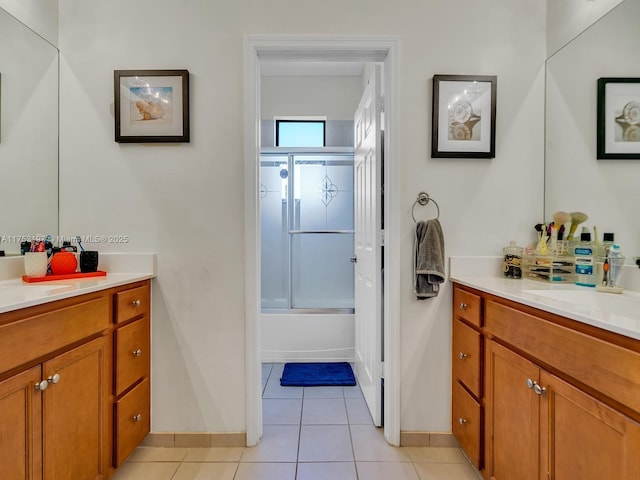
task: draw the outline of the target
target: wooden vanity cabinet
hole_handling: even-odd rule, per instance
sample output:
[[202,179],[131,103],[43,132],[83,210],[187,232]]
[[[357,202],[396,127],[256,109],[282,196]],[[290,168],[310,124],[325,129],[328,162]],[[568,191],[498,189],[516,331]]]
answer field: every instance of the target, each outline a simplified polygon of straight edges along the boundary
[[150,291],[148,285],[130,288],[117,292],[114,298],[115,320],[114,341],[114,441],[113,465],[118,468],[150,432]]
[[452,358],[452,431],[470,459],[478,469],[482,468],[483,462],[482,450],[483,416],[482,398],[483,392],[483,338],[480,329],[482,325],[482,300],[480,296],[458,287],[454,290],[453,301],[453,326],[452,337],[453,341]]
[[92,294],[0,315],[0,437],[1,477],[9,479],[84,479],[88,480],[108,478],[108,395],[110,383],[108,377],[108,340],[110,313],[110,299],[102,294]]
[[[484,293],[475,292],[482,300],[483,309],[481,334],[484,342],[484,388],[478,403],[484,408],[481,471],[485,478],[499,480],[599,480],[603,479],[636,480],[640,475],[640,341],[605,331],[539,310]],[[470,392],[453,388],[453,410]],[[456,434],[462,446],[470,457],[476,453]],[[457,315],[454,307],[454,353]],[[452,428],[455,434],[457,426],[454,418]]]
[[[129,316],[121,325],[136,325],[129,330],[124,330],[122,343],[129,349],[132,341],[135,347],[131,354],[144,365],[132,367],[134,374],[128,374],[128,368],[117,360],[118,334],[116,309],[118,294],[128,290],[127,286],[119,287],[0,314],[0,478],[10,480],[103,480],[109,478],[116,463],[115,451],[126,457],[141,441],[149,430],[149,281],[135,283],[133,288],[141,288],[145,295],[135,309],[139,313]],[[137,420],[134,428],[114,426],[120,419],[119,406],[123,401]],[[121,391],[116,392],[119,363],[127,386],[121,383]]]

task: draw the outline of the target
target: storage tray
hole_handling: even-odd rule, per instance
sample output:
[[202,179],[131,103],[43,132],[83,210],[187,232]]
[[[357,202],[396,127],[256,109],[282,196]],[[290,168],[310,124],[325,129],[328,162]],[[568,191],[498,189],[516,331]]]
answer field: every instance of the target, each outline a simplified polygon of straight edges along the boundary
[[76,279],[91,277],[106,276],[107,272],[99,270],[94,272],[76,272],[69,274],[48,274],[45,276],[39,276],[39,277],[23,275],[22,278],[23,281],[29,283],[49,281],[59,280]]
[[530,255],[524,255],[522,259],[522,264],[523,278],[525,278],[547,282],[562,283],[569,283],[574,281],[575,275],[575,257],[571,256],[552,256]]

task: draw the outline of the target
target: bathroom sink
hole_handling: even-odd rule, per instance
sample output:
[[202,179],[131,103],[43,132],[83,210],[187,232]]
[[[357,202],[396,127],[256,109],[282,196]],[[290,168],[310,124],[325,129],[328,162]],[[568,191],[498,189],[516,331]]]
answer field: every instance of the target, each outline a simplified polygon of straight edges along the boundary
[[600,312],[607,314],[620,315],[626,317],[640,319],[640,294],[629,292],[625,292],[621,294],[616,294],[601,292],[594,289],[583,290],[523,290],[524,293],[570,305],[577,311]]

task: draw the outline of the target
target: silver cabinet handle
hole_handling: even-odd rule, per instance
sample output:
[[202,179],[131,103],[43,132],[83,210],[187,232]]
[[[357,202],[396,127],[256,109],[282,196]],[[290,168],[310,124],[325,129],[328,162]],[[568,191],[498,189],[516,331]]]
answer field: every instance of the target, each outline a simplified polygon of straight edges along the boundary
[[459,305],[459,309],[462,310],[467,310],[468,306],[466,303],[460,302]]
[[142,417],[142,415],[141,414],[137,414],[132,417],[132,419],[134,422],[138,422],[141,421]]
[[142,350],[140,349],[138,349],[132,352],[132,353],[134,357],[140,357],[142,353]]
[[540,385],[536,382],[534,382],[533,391],[538,395],[543,395],[545,392],[546,394],[546,388]]
[[464,418],[460,417],[458,418],[458,422],[460,425],[464,425],[469,422],[468,421],[468,420]]
[[139,299],[135,299],[137,300],[132,301],[132,306],[135,307],[139,307],[141,305],[141,301]]
[[532,389],[536,383],[536,382],[529,378],[527,378],[526,382],[527,388]]
[[40,382],[36,382],[35,385],[35,390],[42,391],[46,390],[49,384],[47,380],[43,380]]
[[57,384],[60,380],[61,376],[57,373],[53,375],[48,377],[47,381],[49,382],[47,383]]
[[465,360],[470,356],[467,353],[461,352],[458,355],[459,359],[461,360]]

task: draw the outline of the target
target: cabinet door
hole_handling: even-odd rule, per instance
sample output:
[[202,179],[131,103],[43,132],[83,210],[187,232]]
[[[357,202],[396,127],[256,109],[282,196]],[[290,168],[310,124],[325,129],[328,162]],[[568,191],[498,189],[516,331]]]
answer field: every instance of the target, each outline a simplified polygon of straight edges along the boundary
[[539,396],[527,385],[538,381],[539,371],[537,366],[506,348],[492,341],[487,341],[485,360],[486,364],[485,443],[486,452],[485,461],[487,478],[498,480],[537,480],[539,468]]
[[628,480],[640,479],[640,425],[596,399],[542,370],[540,383],[546,387],[546,391],[541,397],[541,464],[551,474],[547,478],[554,480],[600,480],[605,479]]
[[452,335],[453,339],[452,362],[453,379],[461,381],[471,392],[477,398],[482,397],[482,378],[481,374],[482,358],[482,335],[477,331],[473,329],[456,318],[453,322],[453,330]]
[[41,380],[41,370],[38,366],[16,375],[0,383],[0,477],[13,480],[37,480],[42,478],[41,407],[41,392],[35,390],[35,384]]
[[74,479],[83,480],[102,479],[107,477],[107,452],[106,448],[108,384],[106,374],[106,344],[105,337],[101,337],[61,355],[43,364],[43,376],[51,379],[51,383],[43,395],[43,416],[44,476],[45,480],[67,480]]

